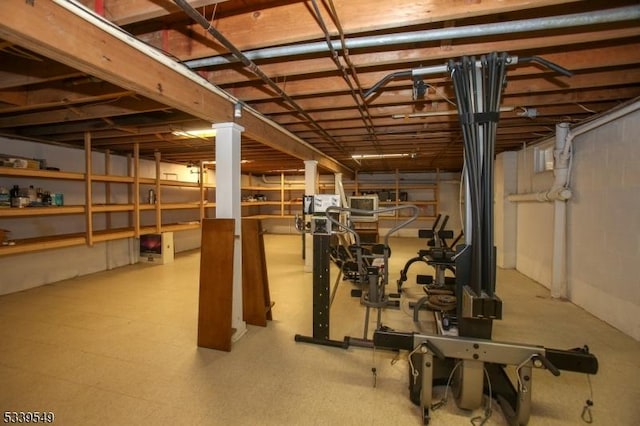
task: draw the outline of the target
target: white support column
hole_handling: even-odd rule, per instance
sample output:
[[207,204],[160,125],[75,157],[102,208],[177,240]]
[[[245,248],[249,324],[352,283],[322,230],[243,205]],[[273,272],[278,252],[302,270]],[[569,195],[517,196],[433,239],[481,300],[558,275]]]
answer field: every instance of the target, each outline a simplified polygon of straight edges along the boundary
[[343,207],[347,207],[347,198],[344,190],[343,181],[343,174],[341,173],[334,173],[334,185],[335,189],[334,193],[340,196],[340,200],[342,208]]
[[245,128],[234,123],[219,123],[212,126],[216,131],[215,155],[216,161],[216,218],[235,218],[235,234],[233,274],[232,309],[232,327],[236,330],[231,340],[236,341],[247,332],[246,324],[243,320],[242,277],[242,250],[241,227],[241,133]]
[[[305,195],[315,195],[317,186],[317,160],[304,160],[305,168]],[[313,238],[311,234],[305,234],[305,259],[304,272],[313,272]]]

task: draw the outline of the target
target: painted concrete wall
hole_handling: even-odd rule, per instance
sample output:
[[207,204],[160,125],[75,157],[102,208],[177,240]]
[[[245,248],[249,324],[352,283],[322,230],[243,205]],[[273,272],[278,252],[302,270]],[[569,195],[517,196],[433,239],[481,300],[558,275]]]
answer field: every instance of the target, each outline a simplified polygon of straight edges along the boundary
[[495,230],[494,235],[496,250],[496,262],[498,267],[511,269],[516,267],[517,221],[517,208],[515,203],[510,202],[507,198],[510,194],[516,193],[517,187],[517,152],[504,152],[496,155],[494,179],[494,226]]
[[640,341],[640,274],[637,269],[640,258],[640,145],[637,140],[640,133],[640,112],[637,111],[613,123],[603,126],[576,138],[572,185],[574,197],[568,206],[568,284],[569,296],[572,301],[607,322]]
[[[640,133],[640,112],[636,112],[577,137],[574,141],[574,158],[571,177],[571,186],[574,196],[568,203],[567,265],[568,275],[568,296],[571,301],[636,339],[640,341],[640,275],[636,269],[640,255],[640,155],[640,145],[637,138]],[[517,270],[550,288],[553,227],[553,203],[521,202],[517,204]],[[545,144],[518,151],[518,193],[546,190],[554,180],[551,172],[533,173],[534,150],[553,145],[553,140]]]
[[[127,265],[138,261],[138,239],[123,239],[94,244],[94,247],[80,246],[25,254],[0,257],[0,269],[2,273],[0,281],[0,294],[6,294],[61,280]],[[83,150],[23,141],[14,141],[0,137],[0,153],[31,158],[43,158],[47,160],[47,165],[64,171],[84,173],[85,158]],[[85,231],[85,215],[61,215],[51,217],[47,216],[20,218],[0,218],[0,228],[10,230],[9,238],[16,239],[81,232]],[[37,179],[0,176],[0,186],[11,188],[15,183],[22,187],[32,185],[64,194],[65,205],[84,205],[84,182],[49,179]],[[174,245],[176,253],[200,247],[200,230],[174,232]],[[185,202],[199,199],[198,190],[191,188],[165,188],[162,195],[167,202]],[[170,178],[186,181],[197,181],[197,176],[184,167],[173,164],[161,163],[161,176],[166,177],[165,173],[172,174]],[[163,221],[170,223],[198,220],[198,210],[163,211]],[[112,203],[128,203],[127,184],[111,184]],[[111,174],[127,175],[127,158],[111,155]],[[93,203],[106,203],[104,183],[93,183]],[[103,153],[93,152],[93,174],[105,174]],[[155,162],[142,160],[141,165],[141,177],[155,177]],[[128,213],[112,213],[112,227],[128,226]],[[93,219],[94,229],[106,229],[106,214],[96,214]],[[155,212],[143,212],[141,221],[143,225],[155,223]],[[146,188],[141,191],[141,203],[146,201]]]
[[[516,205],[517,224],[516,263],[516,269],[549,288],[551,283],[551,274],[553,238],[553,207],[552,203],[528,202],[521,202]],[[517,173],[517,193],[526,193],[547,190],[552,184],[554,179],[553,172],[549,171],[534,173],[534,163],[537,150],[553,146],[553,140],[536,147],[528,147],[518,152]]]

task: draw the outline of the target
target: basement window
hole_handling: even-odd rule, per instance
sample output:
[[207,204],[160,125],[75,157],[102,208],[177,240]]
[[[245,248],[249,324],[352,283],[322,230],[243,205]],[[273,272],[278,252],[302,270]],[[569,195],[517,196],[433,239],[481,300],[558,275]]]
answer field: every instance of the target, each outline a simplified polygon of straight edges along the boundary
[[554,167],[554,151],[553,146],[545,148],[534,148],[534,173],[540,173],[548,171],[552,171]]

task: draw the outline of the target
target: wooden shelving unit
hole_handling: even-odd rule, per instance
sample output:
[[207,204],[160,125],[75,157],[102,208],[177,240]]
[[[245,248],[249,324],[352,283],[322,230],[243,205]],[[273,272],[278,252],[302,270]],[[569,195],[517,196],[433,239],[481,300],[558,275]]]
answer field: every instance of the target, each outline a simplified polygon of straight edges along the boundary
[[[0,209],[0,218],[30,218],[42,216],[64,216],[77,215],[84,218],[85,232],[60,235],[44,235],[40,237],[16,240],[14,245],[0,247],[0,256],[80,245],[92,245],[98,242],[127,238],[138,237],[143,234],[198,229],[208,210],[216,207],[216,203],[207,200],[206,191],[215,188],[214,184],[203,183],[202,164],[198,182],[187,182],[160,178],[160,154],[156,155],[156,178],[139,176],[139,161],[138,148],[134,145],[134,153],[130,159],[129,176],[108,174],[110,161],[108,154],[105,159],[107,174],[92,174],[91,155],[86,155],[86,173],[44,170],[20,169],[0,167],[0,176],[24,179],[44,179],[74,181],[85,185],[85,205],[73,205]],[[291,219],[301,212],[301,198],[304,193],[304,184],[287,182],[281,173],[279,181],[268,184],[255,184],[251,181],[255,177],[249,176],[249,184],[242,186],[242,196],[266,194],[266,201],[242,201],[243,217],[263,219]],[[403,182],[396,170],[395,179],[374,182],[361,180],[356,176],[355,181],[344,183],[347,194],[384,191],[393,193],[394,201],[381,200],[380,206],[398,206],[408,204],[416,205],[422,210],[419,220],[433,220],[438,212],[438,182],[410,183]],[[197,198],[190,202],[163,202],[162,188],[186,188],[199,189]],[[163,224],[162,211],[198,209],[197,220]],[[128,202],[109,203],[112,183],[128,185]],[[111,226],[111,214],[128,214],[129,226],[124,228]],[[105,184],[105,202],[94,202],[93,197],[94,183]],[[145,187],[156,190],[157,200],[155,204],[146,203],[140,198]],[[94,224],[94,215],[106,215],[106,229],[95,229]],[[319,184],[319,192],[332,193],[334,184]],[[379,221],[401,220],[402,213],[391,216],[380,216]],[[90,137],[85,143],[85,153],[91,153]],[[408,192],[408,201],[400,201],[401,192]],[[425,199],[416,199],[416,194],[431,194]],[[152,224],[142,224],[143,212],[146,223],[152,220]],[[150,219],[150,212],[155,212],[155,216]]]
[[[254,195],[259,194],[267,194],[267,198],[277,197],[277,200],[271,199],[264,201],[242,201],[242,207],[251,208],[256,208],[257,212],[253,211],[243,214],[243,217],[262,219],[290,219],[294,218],[296,213],[301,213],[301,197],[304,192],[304,185],[300,184],[290,184],[285,182],[284,174],[280,174],[280,183],[275,183],[268,185],[256,185],[251,182],[247,185],[242,186],[243,199],[248,194]],[[254,176],[249,176],[250,182]],[[300,197],[300,200],[296,199]]]
[[[0,167],[0,176],[24,179],[43,179],[76,181],[84,184],[85,205],[46,206],[17,208],[0,208],[0,218],[30,218],[46,216],[76,215],[84,217],[85,232],[70,234],[44,235],[37,237],[12,240],[14,244],[0,246],[0,256],[17,254],[82,245],[93,245],[94,243],[134,237],[149,233],[170,232],[198,229],[207,209],[215,208],[215,202],[209,202],[206,198],[206,190],[215,189],[215,185],[202,182],[202,173],[198,182],[187,182],[159,178],[160,168],[160,155],[156,155],[156,178],[139,177],[139,158],[137,147],[132,158],[131,176],[92,173],[90,137],[85,142],[85,166],[87,173]],[[191,188],[200,189],[198,199],[191,202],[162,202],[161,189],[166,188]],[[199,210],[198,220],[175,223],[162,223],[162,212],[165,211],[195,209]],[[125,184],[129,186],[128,192],[130,200],[126,203],[109,203],[111,192],[110,184]],[[123,228],[111,228],[110,214],[129,213],[131,226]],[[154,204],[141,202],[140,192],[142,186],[148,186],[156,191],[159,200]],[[106,202],[96,204],[93,199],[93,183],[104,183]],[[156,211],[154,225],[141,225],[141,212]],[[96,214],[107,215],[107,229],[95,229],[93,221]],[[110,161],[108,153],[105,159],[107,171]]]
[[[357,175],[354,182],[345,184],[345,190],[349,189],[358,195],[374,192],[376,193],[385,192],[393,195],[391,200],[386,200],[380,199],[379,204],[380,207],[395,207],[405,205],[416,205],[420,210],[420,214],[417,220],[434,220],[437,215],[439,207],[438,197],[439,195],[439,173],[437,173],[435,182],[407,183],[402,180],[397,169],[393,180],[381,181],[361,181]],[[401,211],[389,216],[382,215],[378,217],[380,221],[396,220],[401,219],[404,215]],[[408,196],[406,201],[400,201],[401,194],[406,192]],[[430,195],[427,199],[417,198],[424,193]]]

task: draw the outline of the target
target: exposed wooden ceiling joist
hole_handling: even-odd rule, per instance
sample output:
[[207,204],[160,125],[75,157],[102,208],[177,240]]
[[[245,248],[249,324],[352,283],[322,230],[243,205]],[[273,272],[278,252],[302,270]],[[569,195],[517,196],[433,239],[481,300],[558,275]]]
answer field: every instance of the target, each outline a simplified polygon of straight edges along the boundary
[[[456,99],[447,73],[428,77],[425,97],[415,100],[412,79],[394,79],[364,102],[360,94],[389,73],[442,64],[462,56],[502,51],[521,57],[539,55],[576,73],[568,79],[530,62],[509,67],[496,143],[497,151],[513,149],[551,135],[557,122],[579,123],[640,95],[640,21],[637,0],[533,0],[454,2],[447,0],[335,0],[317,1],[330,38],[349,42],[369,37],[394,42],[338,51],[335,59],[327,49],[301,55],[290,55],[290,46],[326,45],[325,35],[310,3],[293,0],[189,0],[237,49],[252,54],[275,48],[280,54],[255,60],[260,69],[306,112],[302,115],[247,68],[233,62],[199,69],[197,82],[177,72],[176,62],[227,55],[227,51],[170,0],[81,0],[89,8],[104,6],[98,10],[112,28],[122,27],[136,43],[143,41],[167,53],[162,66],[104,32],[65,13],[58,4],[71,5],[60,0],[28,2],[21,0],[0,1],[0,134],[83,147],[85,131],[92,132],[93,147],[126,154],[137,141],[144,157],[160,150],[165,160],[187,163],[214,159],[214,140],[186,140],[170,134],[173,130],[209,126],[211,122],[233,121],[233,104],[238,100],[246,105],[243,116],[234,120],[246,128],[242,138],[242,155],[253,160],[241,167],[251,173],[300,169],[304,158],[319,158],[321,170],[352,169],[362,172],[388,170],[460,170],[462,166],[461,132],[455,109]],[[397,35],[414,31],[452,35],[466,28],[532,21],[545,22],[577,13],[600,17],[621,6],[631,12],[611,23],[561,27],[552,30],[433,38],[409,43],[398,42]],[[412,159],[354,162],[351,153],[416,153]],[[448,111],[447,116],[407,118],[411,114],[420,114]],[[212,82],[235,96],[231,98],[211,86]],[[332,4],[337,16],[329,16]]]
[[[213,123],[233,121],[233,102],[219,93],[168,67],[100,28],[91,24],[53,2],[36,2],[6,1],[0,3],[0,37],[15,43],[86,73],[140,94],[163,104],[183,111]],[[320,166],[331,171],[352,174],[351,170],[334,160],[302,143],[291,135],[268,123],[255,115],[247,113],[236,122],[244,127],[247,136],[297,157],[317,160]]]

